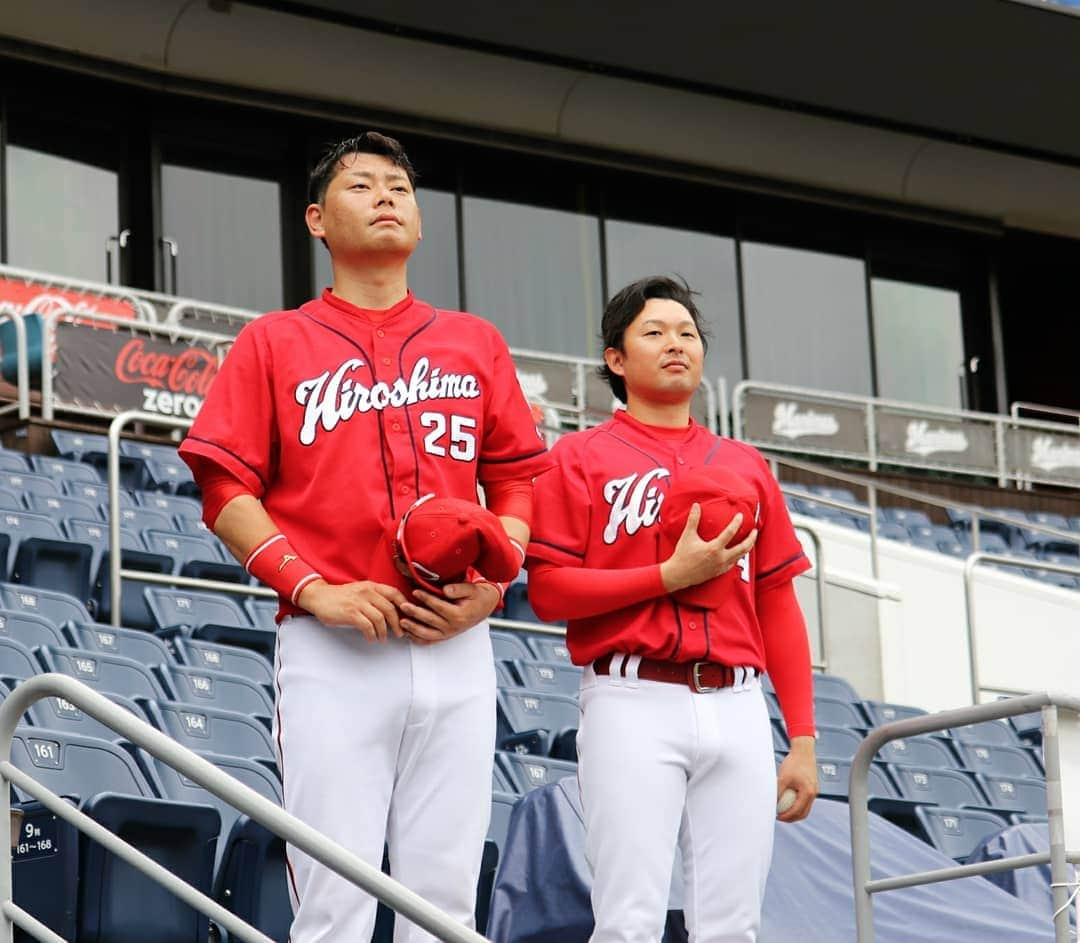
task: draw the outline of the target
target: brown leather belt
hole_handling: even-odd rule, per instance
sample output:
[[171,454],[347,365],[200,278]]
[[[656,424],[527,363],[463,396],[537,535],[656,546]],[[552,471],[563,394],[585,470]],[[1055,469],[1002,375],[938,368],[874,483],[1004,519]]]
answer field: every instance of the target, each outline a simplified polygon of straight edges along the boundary
[[[694,693],[707,693],[733,686],[739,677],[745,678],[756,676],[756,670],[752,668],[744,670],[713,662],[699,661],[682,663],[642,658],[636,672],[638,679],[687,685]],[[612,662],[615,656],[609,653],[595,660],[592,667],[597,675],[610,675]],[[625,677],[625,661],[621,673]]]

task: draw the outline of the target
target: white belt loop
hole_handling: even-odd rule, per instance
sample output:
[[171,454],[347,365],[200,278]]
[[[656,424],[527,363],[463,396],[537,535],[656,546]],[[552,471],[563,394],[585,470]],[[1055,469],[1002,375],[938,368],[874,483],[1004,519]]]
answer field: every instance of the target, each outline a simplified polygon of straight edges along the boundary
[[639,680],[638,675],[639,666],[642,659],[640,655],[630,655],[626,657],[625,678],[629,686],[634,688],[638,687]]
[[627,657],[624,653],[613,653],[611,659],[609,667],[609,676],[611,684],[619,685],[623,684],[622,667]]

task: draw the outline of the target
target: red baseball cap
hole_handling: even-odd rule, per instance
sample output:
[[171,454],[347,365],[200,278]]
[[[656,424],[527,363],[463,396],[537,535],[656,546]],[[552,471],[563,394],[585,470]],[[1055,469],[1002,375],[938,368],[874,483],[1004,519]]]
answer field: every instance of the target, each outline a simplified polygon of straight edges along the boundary
[[[759,498],[753,486],[739,475],[725,467],[708,465],[681,475],[672,485],[665,497],[661,509],[660,532],[660,548],[663,559],[667,559],[674,550],[685,528],[691,508],[696,503],[700,505],[701,515],[697,528],[699,536],[706,541],[714,539],[725,529],[735,515],[741,513],[743,518],[738,531],[730,541],[729,546],[737,544],[744,540],[757,525]],[[674,599],[686,604],[707,609],[715,609],[722,605],[739,573],[737,565],[724,574],[674,593]]]
[[520,555],[511,543],[499,519],[491,512],[477,504],[462,499],[442,498],[430,494],[421,498],[387,527],[370,561],[368,580],[393,586],[408,596],[418,587],[442,595],[442,585],[465,581],[470,567],[491,581],[506,582],[514,579],[520,567]]

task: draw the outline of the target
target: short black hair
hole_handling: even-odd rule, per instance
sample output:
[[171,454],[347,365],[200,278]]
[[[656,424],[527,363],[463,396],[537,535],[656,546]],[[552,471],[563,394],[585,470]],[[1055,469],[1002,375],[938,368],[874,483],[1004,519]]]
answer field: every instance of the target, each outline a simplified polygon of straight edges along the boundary
[[[631,283],[612,296],[605,308],[602,318],[601,335],[604,349],[613,348],[622,351],[625,331],[644,308],[648,300],[655,298],[672,300],[682,305],[688,311],[701,338],[704,351],[708,349],[708,332],[693,298],[696,294],[681,277],[649,276]],[[623,377],[612,372],[605,362],[598,370],[599,375],[607,382],[615,396],[623,403],[627,403],[627,391]]]
[[416,173],[403,147],[396,139],[374,131],[366,131],[328,146],[326,150],[310,173],[308,189],[309,203],[322,203],[329,185],[335,176],[344,158],[351,154],[375,154],[386,158],[406,173],[411,186],[415,189]]

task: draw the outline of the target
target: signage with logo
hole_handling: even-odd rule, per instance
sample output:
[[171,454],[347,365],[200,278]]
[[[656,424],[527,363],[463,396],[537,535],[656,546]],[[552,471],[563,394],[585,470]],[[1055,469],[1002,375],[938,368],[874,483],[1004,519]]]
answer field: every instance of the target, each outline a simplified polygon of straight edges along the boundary
[[875,407],[875,422],[878,455],[881,460],[911,466],[954,468],[996,476],[997,468],[994,427],[992,423],[975,420],[942,417],[932,414]]
[[747,389],[743,395],[743,435],[749,441],[788,451],[865,456],[868,451],[865,409],[862,405],[813,397]]
[[1075,433],[1057,432],[1036,428],[1006,428],[1007,451],[1010,472],[1029,480],[1075,485],[1080,484],[1080,429]]
[[181,339],[171,340],[166,337],[98,324],[93,326],[65,318],[56,322],[53,392],[58,406],[85,408],[112,414],[131,409],[190,419],[196,415],[218,370],[219,358],[216,350]]
[[119,297],[102,296],[74,289],[63,288],[0,275],[0,314],[15,314],[22,315],[34,313],[43,316],[72,309],[77,313],[105,315],[128,319],[136,319],[137,313],[131,302]]

